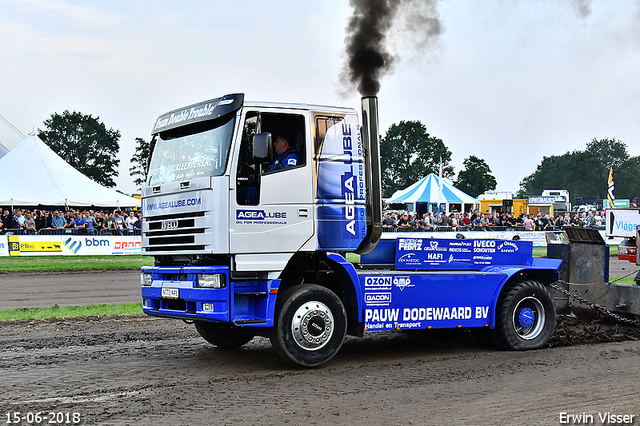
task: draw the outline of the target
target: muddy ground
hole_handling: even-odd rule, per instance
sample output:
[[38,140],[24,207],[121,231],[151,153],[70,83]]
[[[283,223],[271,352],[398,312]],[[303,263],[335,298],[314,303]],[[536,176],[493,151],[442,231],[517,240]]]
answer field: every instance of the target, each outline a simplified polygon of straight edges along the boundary
[[[0,413],[3,424],[14,419],[14,412],[26,417],[17,424],[50,424],[78,412],[80,424],[121,425],[303,425],[548,425],[571,424],[640,424],[640,328],[562,317],[549,348],[526,352],[498,352],[489,344],[486,333],[432,330],[420,333],[383,332],[367,334],[364,339],[348,338],[338,355],[322,367],[306,370],[279,359],[266,339],[257,338],[239,349],[226,350],[213,347],[200,338],[192,325],[176,320],[139,317],[0,322]],[[26,274],[0,277],[0,287],[4,297],[27,307],[44,298],[46,307],[53,300],[76,299],[88,304],[105,303],[105,297],[120,297],[125,301],[139,301],[138,275],[134,272],[115,276],[109,274],[39,275]],[[612,418],[629,422],[600,421],[608,413],[629,417]],[[40,423],[29,422],[28,413],[44,413]],[[630,272],[637,266],[621,263],[618,267]],[[92,285],[107,288],[103,294],[92,290]],[[585,419],[571,422],[572,415]]]
[[[573,344],[567,347],[567,339],[555,339],[553,348],[526,352],[505,352],[493,350],[484,336],[466,332],[372,333],[361,339],[349,338],[338,355],[319,369],[303,369],[279,359],[266,339],[257,338],[240,349],[225,350],[212,347],[198,336],[193,326],[180,321],[144,317],[5,322],[0,323],[0,412],[5,416],[14,412],[79,413],[82,424],[121,425],[202,425],[304,424],[397,425],[564,425],[562,416],[586,414],[594,417],[594,424],[602,424],[597,417],[608,412],[632,417],[636,425],[640,416],[640,345],[638,329],[594,323],[591,333],[572,323],[559,329],[574,336]],[[588,343],[617,336],[622,342]]]

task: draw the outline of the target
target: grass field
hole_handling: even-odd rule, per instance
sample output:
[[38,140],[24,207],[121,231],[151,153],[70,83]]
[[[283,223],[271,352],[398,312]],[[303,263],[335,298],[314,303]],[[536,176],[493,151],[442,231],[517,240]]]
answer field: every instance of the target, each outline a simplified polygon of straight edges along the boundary
[[129,256],[34,256],[12,257],[0,257],[0,272],[33,272],[93,270],[97,271],[125,269],[140,269],[142,266],[153,265],[153,257],[145,256],[127,255]]
[[50,308],[40,308],[20,309],[16,308],[8,310],[0,311],[0,321],[17,320],[28,320],[50,318],[63,318],[78,317],[97,316],[101,317],[106,316],[133,316],[142,315],[142,303],[126,303],[128,304],[110,305],[103,304],[103,305],[64,307],[54,306]]

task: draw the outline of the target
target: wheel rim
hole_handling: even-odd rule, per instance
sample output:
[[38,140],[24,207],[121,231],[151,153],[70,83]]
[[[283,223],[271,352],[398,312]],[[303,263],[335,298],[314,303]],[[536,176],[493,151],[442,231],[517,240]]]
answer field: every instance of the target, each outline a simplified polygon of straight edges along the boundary
[[530,296],[519,301],[513,312],[513,324],[516,334],[521,338],[525,340],[532,340],[539,336],[543,330],[546,316],[544,307],[541,302],[537,298]]
[[294,314],[291,328],[294,339],[299,346],[307,350],[318,350],[327,344],[333,335],[334,329],[334,318],[329,308],[324,303],[317,301],[310,301],[300,306]]

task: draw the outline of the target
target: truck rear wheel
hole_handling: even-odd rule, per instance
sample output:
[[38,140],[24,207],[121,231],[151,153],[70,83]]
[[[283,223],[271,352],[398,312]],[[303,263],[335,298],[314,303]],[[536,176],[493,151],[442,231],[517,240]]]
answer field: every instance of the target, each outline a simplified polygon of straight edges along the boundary
[[517,283],[512,287],[502,293],[499,298],[496,310],[496,321],[493,338],[495,344],[501,349],[514,350],[524,350],[540,348],[547,344],[554,331],[556,318],[555,304],[548,288],[536,281],[526,280]]
[[271,333],[270,338],[273,347],[279,355],[300,365],[310,367],[317,366],[328,361],[338,352],[345,338],[347,321],[346,312],[341,300],[330,289],[317,285],[298,285],[287,290],[279,296],[276,312],[276,324]]
[[202,321],[195,321],[195,326],[198,332],[205,340],[213,345],[223,348],[234,348],[245,344],[252,340],[254,336],[245,332],[237,327]]

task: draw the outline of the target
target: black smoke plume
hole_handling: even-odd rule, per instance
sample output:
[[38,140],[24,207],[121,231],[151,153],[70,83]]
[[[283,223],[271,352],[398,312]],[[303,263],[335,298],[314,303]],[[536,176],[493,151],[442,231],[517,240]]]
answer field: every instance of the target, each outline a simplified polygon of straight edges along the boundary
[[346,41],[346,51],[347,59],[341,75],[341,80],[349,86],[355,86],[362,96],[375,96],[380,88],[380,78],[391,71],[398,56],[389,52],[388,43],[388,36],[391,31],[403,32],[405,43],[400,44],[421,48],[435,36],[439,35],[442,31],[442,27],[438,19],[435,6],[436,0],[349,0],[353,10],[353,14],[348,23]]

